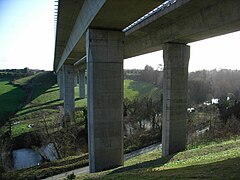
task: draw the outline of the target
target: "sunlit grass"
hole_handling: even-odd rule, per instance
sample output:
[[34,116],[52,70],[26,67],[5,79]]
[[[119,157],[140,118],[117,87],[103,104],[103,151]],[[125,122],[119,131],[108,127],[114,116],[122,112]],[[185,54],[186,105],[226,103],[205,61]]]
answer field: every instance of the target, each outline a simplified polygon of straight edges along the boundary
[[219,143],[214,143],[210,145],[207,145],[181,152],[174,155],[162,158],[160,151],[155,151],[136,157],[125,162],[124,167],[117,168],[113,170],[109,170],[104,172],[91,174],[85,174],[80,176],[76,179],[145,179],[177,179],[181,178],[184,179],[195,178],[200,179],[198,178],[224,179],[237,179],[240,175],[240,140],[238,139],[237,141],[231,140]]
[[[5,93],[11,91],[18,93],[14,95],[11,94],[11,98],[16,102],[15,109],[11,109],[8,111],[12,111],[19,107],[20,102],[19,98],[23,96],[20,94],[27,91],[28,95],[25,106],[22,106],[13,118],[11,119],[12,123],[12,136],[15,137],[27,132],[33,131],[37,128],[36,124],[39,125],[43,119],[43,116],[45,116],[47,122],[53,121],[60,112],[64,105],[64,101],[59,98],[59,88],[56,82],[56,77],[50,72],[41,72],[34,75],[19,79],[14,82],[15,83],[27,87],[24,91],[18,86],[11,85],[7,81],[3,81],[4,87],[1,85],[0,95],[4,94],[4,98],[6,98]],[[155,94],[160,92],[160,90],[152,85],[151,84],[138,81],[129,80],[125,80],[124,85],[125,97],[132,99],[146,96],[151,97]],[[75,94],[75,107],[77,111],[79,107],[87,106],[87,98],[83,99],[79,99],[79,84],[74,88]],[[10,107],[14,107],[9,100],[6,101],[0,101],[0,105],[2,103],[2,109]],[[35,125],[31,128],[28,127],[29,123]],[[85,88],[87,94],[87,84]]]
[[12,125],[12,137],[15,137],[27,132],[33,131],[34,129],[29,127],[28,125],[32,123],[28,121],[24,121],[22,122],[18,123],[20,124]]
[[124,98],[128,98],[130,100],[134,100],[132,99],[146,97],[151,98],[155,100],[160,99],[161,97],[161,89],[149,83],[144,82],[140,81],[135,81],[126,79],[125,81],[124,79]]
[[37,76],[39,73],[36,73],[36,74],[22,78],[18,79],[14,81],[14,84],[21,85],[21,86],[26,85],[28,84],[30,80]]
[[[212,144],[205,145],[169,156],[162,158],[161,155],[161,150],[156,150],[136,157],[126,161],[123,167],[121,167],[110,170],[97,173],[88,174],[84,174],[77,176],[77,179],[180,179],[192,179],[190,178],[199,179],[238,179],[240,172],[240,141],[239,137],[236,141],[232,140],[224,141],[220,143],[213,142]],[[6,176],[18,179],[18,178],[43,177],[49,176],[88,165],[87,154],[80,156],[72,156],[66,158],[27,169],[20,170],[13,173],[4,174]]]
[[[27,121],[29,125],[30,123],[34,124],[38,121],[42,119],[42,114],[47,114],[47,120],[52,120],[56,114],[60,113],[60,108],[63,108],[64,102],[63,100],[59,99],[59,88],[57,84],[53,83],[51,75],[48,80],[44,79],[41,79],[48,75],[45,73],[39,73],[38,76],[32,76],[33,79],[28,79],[28,81],[31,80],[32,86],[32,98],[30,102],[23,107],[17,112],[17,116],[12,120],[17,121],[21,124],[14,125],[13,132],[14,135],[20,135],[20,132],[24,133],[25,131],[28,132],[30,131],[28,127],[27,129],[23,121]],[[139,97],[152,96],[155,94],[160,92],[160,90],[152,85],[151,84],[138,81],[129,80],[125,80],[124,85],[125,97],[132,99]],[[87,105],[87,99],[79,99],[79,87],[78,85],[74,88],[75,98],[75,107],[76,109]],[[27,80],[25,77],[24,82]],[[32,130],[35,128],[31,129]]]

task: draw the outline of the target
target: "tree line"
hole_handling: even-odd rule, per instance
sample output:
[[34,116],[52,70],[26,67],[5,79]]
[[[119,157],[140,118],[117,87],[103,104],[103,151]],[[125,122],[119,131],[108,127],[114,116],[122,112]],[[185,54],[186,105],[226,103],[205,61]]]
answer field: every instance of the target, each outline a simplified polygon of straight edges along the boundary
[[[223,69],[219,70],[213,69],[215,70],[202,70],[189,73],[188,86],[188,100],[189,106],[199,104],[204,102],[209,101],[214,98],[222,99],[226,99],[227,97],[231,98],[240,99],[240,70],[235,70]],[[146,65],[143,70],[125,70],[124,73],[125,78],[135,80],[147,82],[159,87],[162,88],[163,84],[163,69],[161,64],[155,71],[153,67]]]
[[193,72],[192,71],[189,75],[189,103],[192,104],[198,104],[208,100],[211,100],[213,98],[217,98],[223,100],[227,98],[238,99],[240,98],[240,71],[236,70],[230,70],[226,69],[218,70],[214,69],[216,70],[211,70],[209,71],[205,70]]
[[39,70],[33,70],[26,67],[27,68],[19,69],[4,69],[0,70],[0,79],[9,79],[14,80],[12,79],[17,79],[29,76],[35,74],[35,73],[41,71]]

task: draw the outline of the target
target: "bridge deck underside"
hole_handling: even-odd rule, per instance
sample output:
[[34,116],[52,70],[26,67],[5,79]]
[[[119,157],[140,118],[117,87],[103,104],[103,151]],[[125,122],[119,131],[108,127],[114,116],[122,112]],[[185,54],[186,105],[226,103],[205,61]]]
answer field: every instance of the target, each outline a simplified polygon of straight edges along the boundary
[[[130,24],[153,9],[165,1],[163,0],[130,0],[110,0],[106,1],[100,0],[97,2],[105,2],[103,6],[99,11],[95,17],[90,23],[90,27],[101,29],[122,30]],[[56,38],[56,44],[54,66],[55,70],[57,66],[60,61],[74,27],[74,23],[75,24],[80,11],[86,1],[82,0],[76,0],[68,1],[60,0],[59,3],[58,22]],[[72,64],[76,62],[80,58],[86,54],[86,38],[85,33],[80,37],[79,41],[75,44],[71,52],[68,57],[64,63],[67,64]],[[95,11],[90,8],[88,11]],[[87,30],[87,26],[85,29]]]

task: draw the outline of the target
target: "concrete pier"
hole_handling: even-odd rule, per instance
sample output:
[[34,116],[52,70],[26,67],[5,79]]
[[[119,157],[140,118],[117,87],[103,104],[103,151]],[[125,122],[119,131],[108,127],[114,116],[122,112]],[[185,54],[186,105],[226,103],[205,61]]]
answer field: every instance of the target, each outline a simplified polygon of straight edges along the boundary
[[75,72],[74,79],[74,87],[77,87],[78,81],[78,74],[79,73]]
[[162,151],[163,157],[174,153],[179,152],[184,150],[186,146],[186,120],[187,98],[187,94],[188,72],[188,65],[190,54],[190,47],[184,44],[166,43],[168,44],[164,44],[163,50],[164,66],[164,74],[163,97],[163,111],[162,134]]
[[62,67],[61,69],[58,73],[59,80],[58,84],[59,82],[58,86],[59,84],[59,93],[60,97],[59,98],[63,100],[64,98],[64,72]]
[[60,72],[58,72],[57,75],[57,84],[60,88]]
[[62,66],[64,67],[64,111],[65,119],[72,122],[74,119],[75,102],[74,95],[74,78],[75,80],[74,66],[72,65],[66,65]]
[[87,52],[87,75],[88,92],[87,96],[88,102],[88,128],[89,126],[88,135],[90,172],[95,172],[123,165],[123,91],[123,55],[124,37],[122,32],[106,30],[89,29],[86,34]]
[[84,99],[85,97],[85,70],[81,70],[78,72],[79,80],[79,97],[80,99]]

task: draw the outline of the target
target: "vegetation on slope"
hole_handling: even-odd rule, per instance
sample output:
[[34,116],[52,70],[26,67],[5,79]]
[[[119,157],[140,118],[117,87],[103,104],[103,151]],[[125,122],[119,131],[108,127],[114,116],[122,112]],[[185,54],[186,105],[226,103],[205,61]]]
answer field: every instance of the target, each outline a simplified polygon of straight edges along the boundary
[[[13,126],[13,136],[15,137],[25,132],[29,131],[28,124],[32,124],[36,123],[43,114],[48,114],[47,120],[52,120],[57,113],[59,113],[60,109],[63,105],[63,100],[59,100],[59,88],[56,82],[56,77],[50,72],[42,72],[35,76],[28,77],[15,81],[20,84],[24,84],[28,83],[28,86],[31,86],[31,91],[28,95],[28,103],[18,111],[16,115],[12,120],[16,122],[21,122]],[[151,84],[137,81],[129,80],[124,80],[124,86],[125,98],[132,99],[140,97],[151,96],[155,96],[160,93],[160,90],[156,88]],[[81,107],[86,106],[86,99],[79,99],[78,94],[79,90],[77,85],[75,88],[75,108],[77,109]]]
[[[21,79],[15,80],[16,85],[17,84],[26,86],[28,91],[28,97],[26,101],[26,105],[21,108],[11,120],[13,122],[12,129],[12,137],[18,142],[22,142],[22,139],[27,139],[24,137],[28,137],[28,132],[37,130],[39,127],[39,122],[43,121],[44,116],[46,121],[50,126],[50,122],[54,120],[61,110],[64,101],[59,99],[59,88],[56,84],[56,77],[50,72],[41,72],[35,75],[26,77]],[[29,174],[33,174],[34,176],[43,177],[48,175],[62,172],[82,166],[81,162],[77,163],[77,166],[74,162],[73,164],[68,161],[68,157],[58,161],[64,162],[69,165],[60,165],[59,163],[55,163],[43,164],[37,167],[31,168],[26,170],[16,171],[16,175],[15,173],[14,176],[33,177]],[[131,80],[125,80],[125,91],[134,92],[133,94],[129,93],[125,93],[125,98],[133,99],[137,98],[146,97],[149,95],[149,97],[153,97],[154,93],[160,91],[154,87],[150,83],[138,82]],[[86,99],[79,100],[78,95],[78,85],[75,88],[75,101],[76,113],[77,117],[79,116],[78,112],[80,107],[86,106]],[[20,148],[26,143],[21,143],[20,146],[14,146]],[[77,160],[80,156],[76,156],[72,158]],[[33,124],[32,128],[27,127]],[[86,166],[87,161],[84,161]],[[31,133],[30,136],[34,136]],[[33,170],[36,173],[32,173]],[[60,136],[64,136],[63,134]]]
[[22,88],[21,87],[10,83],[8,79],[2,80],[0,78],[0,121],[3,121],[3,119],[15,112],[23,101],[26,94]]
[[44,178],[68,171],[78,168],[80,168],[88,165],[88,155],[86,154],[79,156],[72,156],[51,162],[44,163],[38,166],[36,166],[26,169],[19,170],[14,172],[9,172],[4,174],[3,178],[8,180],[17,179],[15,180],[35,179],[39,179]]
[[116,168],[116,169],[98,173],[90,174],[85,174],[77,177],[77,179],[187,179],[196,178],[225,179],[236,179],[240,177],[240,139],[235,141],[231,140],[199,146],[198,148],[192,149],[172,155],[167,157],[161,158],[161,151],[155,151],[136,157],[125,162],[124,167]]
[[[159,150],[153,151],[136,157],[129,160],[125,161],[124,166],[103,172],[90,174],[84,174],[77,176],[77,179],[189,179],[193,178],[228,179],[237,179],[240,175],[240,140],[238,137],[237,140],[231,140],[214,142],[203,144],[198,147],[166,157],[161,158],[161,151]],[[88,164],[87,155],[81,156],[74,156],[48,163],[45,163],[39,166],[16,171],[13,173],[6,173],[3,178],[10,179],[27,179],[42,178],[85,166]]]
[[141,98],[146,97],[151,98],[155,100],[157,100],[161,98],[161,92],[160,88],[156,87],[153,85],[149,83],[141,81],[136,81],[127,79],[125,80],[124,81],[124,97],[130,100],[134,100],[136,98]]
[[[151,178],[153,174],[156,179],[163,177],[164,178],[170,178],[181,177],[185,178],[194,177],[208,177],[204,174],[196,175],[190,170],[195,167],[202,166],[206,167],[209,165],[217,163],[229,168],[228,164],[224,164],[225,161],[229,161],[223,158],[235,158],[235,154],[239,161],[239,155],[235,149],[239,150],[239,142],[236,147],[230,148],[229,151],[224,151],[225,145],[223,145],[223,153],[217,150],[213,152],[211,151],[200,149],[202,151],[207,153],[205,154],[201,154],[197,152],[194,157],[189,154],[179,153],[172,157],[159,159],[160,156],[159,152],[154,152],[142,160],[138,159],[126,162],[126,167],[112,171],[108,171],[102,174],[96,174],[96,177],[114,179],[119,177],[124,179],[131,178],[136,178],[139,173],[144,178]],[[44,116],[48,124],[52,120],[59,114],[60,109],[63,105],[63,101],[59,99],[59,90],[57,85],[55,76],[50,72],[44,72],[31,77],[26,78],[16,81],[16,83],[28,85],[30,90],[28,96],[27,105],[22,108],[12,120],[16,122],[21,122],[12,127],[13,136],[17,137],[29,131],[34,131],[36,127],[30,128],[26,127],[30,124],[34,124],[41,121]],[[151,120],[157,124],[160,122],[156,119],[156,113],[154,107],[148,112],[143,108],[150,107],[153,103],[150,98],[156,99],[161,97],[161,90],[150,84],[142,81],[125,80],[125,90],[124,88],[125,97],[133,101],[125,105],[129,106],[124,116],[131,120],[139,124],[139,127],[133,127],[140,130],[139,139],[132,138],[130,143],[134,145],[134,140],[139,141],[138,144],[142,144],[142,142],[146,140],[144,135],[148,135],[145,128],[146,116],[147,114],[151,115]],[[49,164],[43,164],[43,166],[35,167],[37,169],[17,171],[17,177],[25,177],[32,176],[29,174],[34,174],[34,177],[43,177],[44,172],[54,174],[79,167],[80,165],[71,164],[65,165],[51,163]],[[205,119],[210,122],[209,128],[212,123],[214,116],[209,120],[205,118],[203,112],[197,112],[192,116],[193,123],[202,125],[202,121],[199,123],[200,119]],[[75,87],[75,95],[76,99],[75,103],[77,112],[79,107],[86,106],[86,99],[82,100],[78,99],[78,87]],[[188,175],[180,174],[186,170],[190,172]],[[134,115],[135,110],[141,111],[142,113],[137,113]],[[91,175],[85,177],[88,178],[95,177]],[[202,128],[208,127],[204,123]],[[180,175],[174,173],[179,170]],[[214,169],[212,178],[215,178]],[[143,100],[134,101],[139,98]],[[172,171],[172,175],[167,173]],[[222,164],[218,161],[224,161]],[[211,163],[206,166],[205,163]],[[158,133],[161,131],[157,128]],[[155,81],[155,77],[151,79]],[[161,118],[160,114],[157,118]],[[62,164],[65,160],[61,160]],[[202,171],[206,170],[202,167]],[[124,172],[127,170],[131,170],[128,172]],[[218,118],[217,113],[215,118]],[[21,173],[26,174],[22,176]],[[189,167],[190,164],[193,167]],[[213,168],[217,168],[214,165]],[[147,97],[148,99],[143,99]],[[211,157],[213,158],[211,162]]]

